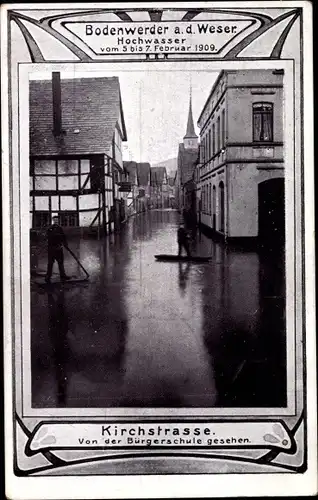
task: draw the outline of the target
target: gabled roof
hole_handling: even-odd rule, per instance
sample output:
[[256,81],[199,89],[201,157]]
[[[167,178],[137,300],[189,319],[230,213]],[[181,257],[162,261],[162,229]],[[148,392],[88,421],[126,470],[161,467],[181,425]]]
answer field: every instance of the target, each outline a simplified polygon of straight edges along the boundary
[[150,164],[145,162],[140,162],[142,163],[137,163],[137,171],[138,185],[141,186],[145,186],[149,185],[150,179]]
[[165,178],[167,178],[167,174],[166,169],[165,167],[152,167],[151,170],[151,185],[154,186],[162,185],[164,181]]
[[194,171],[198,158],[198,148],[194,149],[186,149],[183,143],[179,143],[179,147],[178,164],[178,168],[180,179],[182,185],[189,181],[192,178]]
[[131,183],[135,184],[136,179],[137,175],[137,163],[133,161],[125,161],[123,162],[123,166],[124,170],[128,173],[128,179]]
[[64,132],[62,138],[54,138],[53,132],[52,80],[30,81],[30,155],[84,154],[105,153],[110,151],[116,125],[120,126],[123,140],[127,140],[120,91],[119,78],[115,77],[107,78],[96,78],[61,79],[61,96],[62,128]]

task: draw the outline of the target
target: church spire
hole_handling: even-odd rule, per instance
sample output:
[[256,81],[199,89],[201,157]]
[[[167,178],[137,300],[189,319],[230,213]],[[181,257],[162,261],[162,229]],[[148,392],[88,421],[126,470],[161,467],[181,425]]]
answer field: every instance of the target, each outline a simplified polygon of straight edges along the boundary
[[197,141],[198,141],[198,137],[196,133],[195,132],[193,119],[192,106],[192,89],[190,86],[190,96],[189,109],[187,125],[186,134],[184,137],[184,146],[187,148],[196,148],[198,144]]

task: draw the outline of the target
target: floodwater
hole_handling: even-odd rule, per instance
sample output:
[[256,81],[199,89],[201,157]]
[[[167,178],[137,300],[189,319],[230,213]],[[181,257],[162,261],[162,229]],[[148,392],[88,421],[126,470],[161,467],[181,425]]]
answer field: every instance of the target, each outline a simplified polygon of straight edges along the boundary
[[[286,362],[284,274],[280,258],[227,247],[221,242],[215,242],[203,235],[198,235],[192,249],[196,255],[212,255],[212,261],[205,264],[154,261],[157,253],[176,253],[177,212],[168,210],[150,212],[132,217],[119,234],[109,236],[103,240],[75,237],[68,244],[90,275],[89,282],[43,287],[31,284],[31,324],[32,406],[36,408],[79,407],[83,408],[132,407],[264,407],[286,405]],[[39,243],[32,248],[32,273],[46,273],[46,247]],[[65,267],[69,275],[81,277],[83,273],[73,257],[65,251]]]

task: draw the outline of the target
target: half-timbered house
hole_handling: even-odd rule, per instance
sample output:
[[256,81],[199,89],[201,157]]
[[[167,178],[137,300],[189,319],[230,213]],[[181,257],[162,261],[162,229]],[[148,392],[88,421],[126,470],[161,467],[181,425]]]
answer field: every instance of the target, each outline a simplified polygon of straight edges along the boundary
[[105,234],[113,230],[126,196],[120,189],[123,173],[122,142],[127,140],[120,90],[119,78],[115,77],[61,79],[60,73],[52,73],[52,80],[30,81],[29,109],[30,115],[30,208],[31,228],[35,230],[43,228],[50,224],[52,216],[56,214],[60,215],[60,224],[66,228],[101,228]]

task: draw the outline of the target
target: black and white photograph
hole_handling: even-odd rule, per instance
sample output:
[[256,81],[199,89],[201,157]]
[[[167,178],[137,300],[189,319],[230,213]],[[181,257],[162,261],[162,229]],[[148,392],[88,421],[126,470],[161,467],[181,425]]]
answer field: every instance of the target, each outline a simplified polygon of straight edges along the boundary
[[284,70],[263,69],[210,72],[128,72],[115,75],[74,77],[55,72],[30,81],[30,173],[31,349],[32,403],[33,408],[184,407],[286,407],[287,401],[285,303],[285,278],[284,133],[283,128]]
[[242,2],[128,4],[8,4],[1,7],[2,157],[4,328],[6,496],[23,500],[111,498],[183,498],[312,495],[317,491],[317,445],[315,317],[312,25],[312,9],[308,1]]

